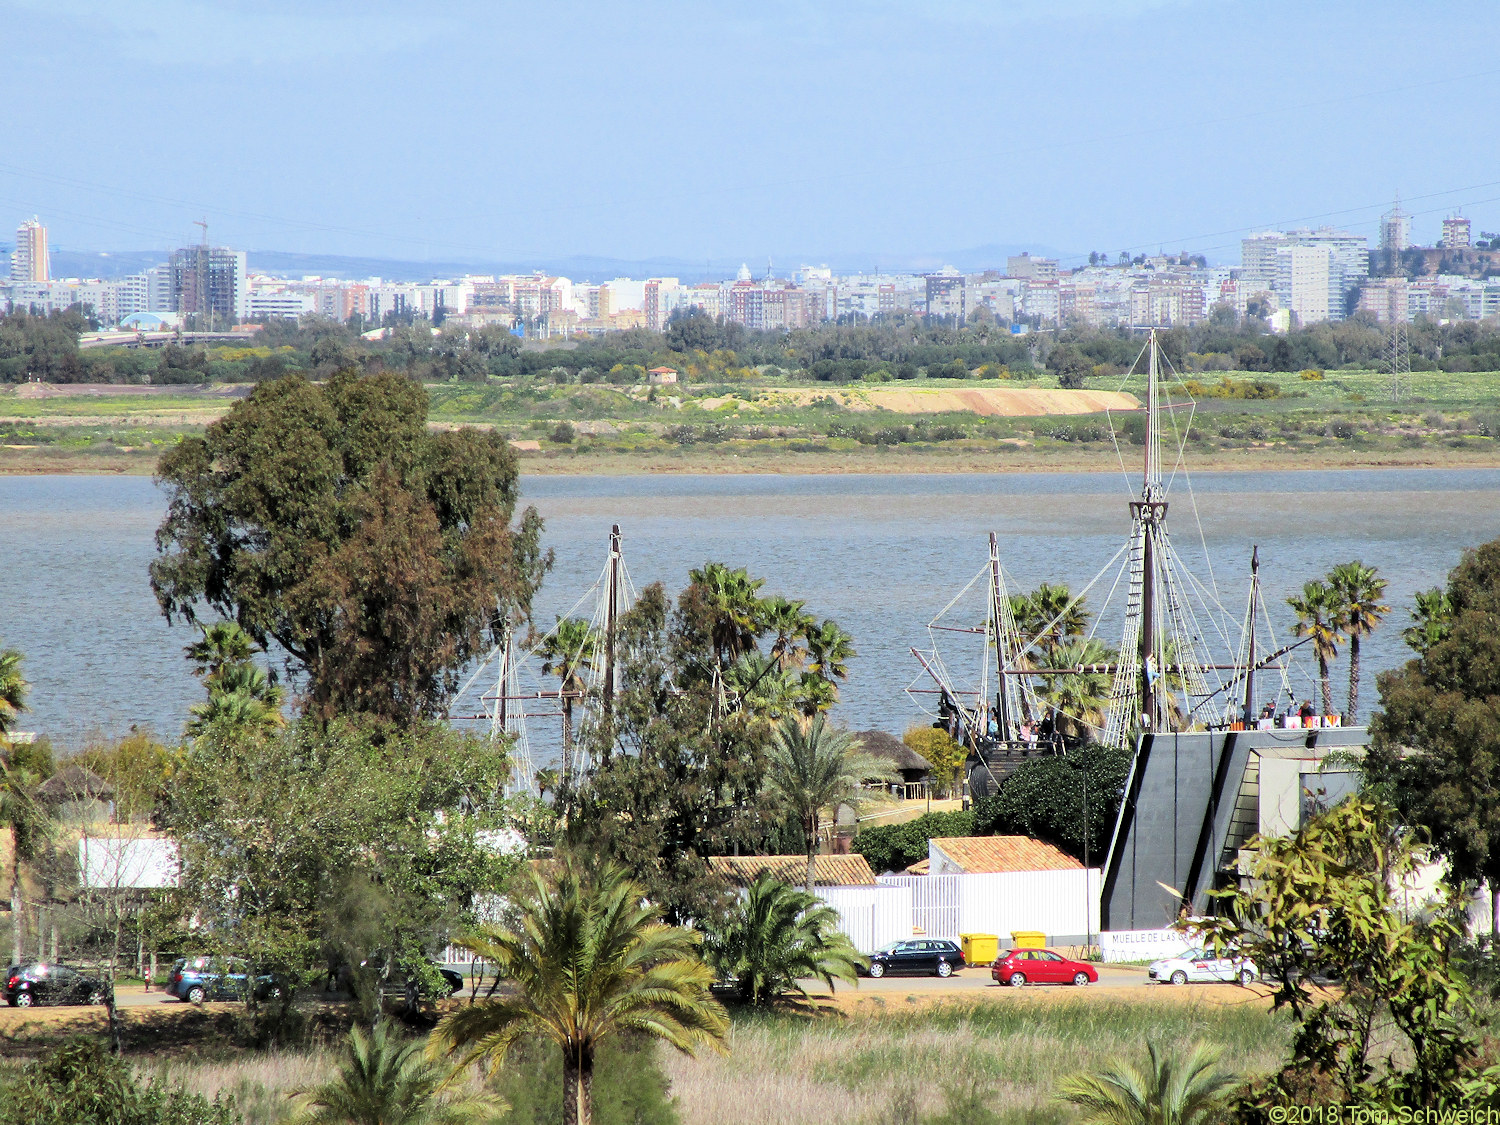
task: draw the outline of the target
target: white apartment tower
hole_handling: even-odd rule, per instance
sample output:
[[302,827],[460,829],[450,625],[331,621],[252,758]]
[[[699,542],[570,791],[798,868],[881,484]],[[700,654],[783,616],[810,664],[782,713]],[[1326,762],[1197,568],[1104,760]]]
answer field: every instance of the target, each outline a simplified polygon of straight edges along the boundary
[[1472,247],[1471,222],[1469,218],[1459,215],[1452,215],[1443,220],[1440,246],[1444,249],[1466,249]]
[[36,217],[21,223],[16,232],[16,246],[11,259],[10,280],[16,283],[47,283],[50,279],[46,229]]

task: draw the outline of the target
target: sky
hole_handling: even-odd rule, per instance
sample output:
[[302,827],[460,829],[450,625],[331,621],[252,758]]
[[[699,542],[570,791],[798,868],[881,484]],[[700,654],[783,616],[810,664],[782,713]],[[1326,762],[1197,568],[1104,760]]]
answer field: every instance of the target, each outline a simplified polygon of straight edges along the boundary
[[7,111],[0,133],[0,233],[35,213],[47,224],[54,248],[162,250],[197,238],[194,220],[207,219],[212,242],[244,249],[423,260],[526,261],[572,255],[784,266],[827,262],[845,269],[943,259],[980,246],[1067,254],[1190,250],[1232,263],[1244,233],[1284,225],[1329,223],[1367,234],[1399,191],[1419,241],[1435,242],[1441,217],[1460,206],[1479,230],[1500,229],[1499,5],[1488,2],[1156,0],[754,0],[747,4],[361,0],[0,0]]

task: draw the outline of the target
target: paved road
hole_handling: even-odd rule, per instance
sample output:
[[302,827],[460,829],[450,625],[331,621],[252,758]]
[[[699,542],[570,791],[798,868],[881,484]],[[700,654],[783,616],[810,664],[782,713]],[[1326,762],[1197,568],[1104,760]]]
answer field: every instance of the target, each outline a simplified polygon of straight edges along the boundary
[[[948,993],[965,996],[984,990],[1007,993],[1027,991],[1003,986],[993,980],[988,966],[977,968],[967,968],[946,979],[922,976],[899,976],[876,979],[862,978],[859,984],[860,994],[904,994],[916,991],[926,994]],[[1145,968],[1099,965],[1100,981],[1087,987],[1094,989],[1140,988],[1150,985]],[[1037,985],[1037,989],[1060,989],[1071,990],[1071,986]]]

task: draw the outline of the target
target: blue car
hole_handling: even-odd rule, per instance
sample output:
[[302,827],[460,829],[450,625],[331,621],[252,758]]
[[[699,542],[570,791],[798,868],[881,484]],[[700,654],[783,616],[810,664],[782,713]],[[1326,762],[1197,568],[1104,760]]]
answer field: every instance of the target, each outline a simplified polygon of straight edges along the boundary
[[[185,1002],[197,1004],[213,1000],[244,1000],[247,995],[249,979],[246,964],[239,959],[200,956],[189,959],[179,959],[173,963],[166,987],[167,993]],[[260,974],[255,979],[255,998],[262,1000],[280,1000],[286,993],[287,986],[271,974]]]

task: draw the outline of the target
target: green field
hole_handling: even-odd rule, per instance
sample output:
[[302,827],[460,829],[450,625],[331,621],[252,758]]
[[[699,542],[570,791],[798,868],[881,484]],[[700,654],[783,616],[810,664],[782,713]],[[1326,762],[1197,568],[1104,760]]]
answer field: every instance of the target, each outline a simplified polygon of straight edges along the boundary
[[[983,415],[960,409],[918,414],[870,405],[865,396],[890,391],[941,392],[1057,388],[1054,378],[1028,380],[933,380],[841,385],[772,379],[649,388],[554,382],[539,378],[428,385],[432,423],[491,427],[517,442],[529,472],[796,470],[886,471],[997,468],[1089,468],[1117,461],[1112,419],[1122,448],[1140,440],[1140,422],[1128,415]],[[1500,372],[1418,372],[1395,402],[1389,376],[1371,371],[1338,371],[1310,380],[1297,373],[1218,372],[1195,375],[1196,404],[1187,449],[1202,467],[1291,467],[1311,465],[1491,463],[1500,459]],[[149,470],[156,455],[186,434],[198,433],[247,389],[218,385],[202,390],[173,387],[26,398],[12,388],[0,392],[0,471]],[[1140,378],[1101,377],[1090,381],[1087,389],[1141,391]],[[1173,413],[1180,426],[1188,410]]]

